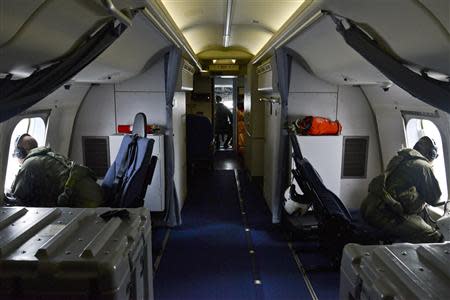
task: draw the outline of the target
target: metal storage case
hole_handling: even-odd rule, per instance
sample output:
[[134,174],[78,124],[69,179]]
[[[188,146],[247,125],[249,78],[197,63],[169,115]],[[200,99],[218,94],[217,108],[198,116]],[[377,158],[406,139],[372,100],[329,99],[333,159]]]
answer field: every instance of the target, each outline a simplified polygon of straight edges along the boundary
[[362,246],[354,244],[348,244],[344,249],[341,265],[340,282],[340,299],[448,299],[450,295],[450,242],[440,244],[396,244],[385,246]]
[[151,243],[151,224],[149,211],[144,208],[127,209],[129,217],[115,217],[104,219],[100,215],[113,209],[107,208],[86,209],[78,208],[39,208],[5,207],[0,209],[0,299],[153,299]]

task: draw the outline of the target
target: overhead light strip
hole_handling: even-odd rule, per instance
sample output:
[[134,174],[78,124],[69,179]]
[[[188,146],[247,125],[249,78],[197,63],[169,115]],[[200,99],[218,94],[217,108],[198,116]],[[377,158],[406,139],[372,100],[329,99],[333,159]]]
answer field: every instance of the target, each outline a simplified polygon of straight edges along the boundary
[[304,13],[307,8],[311,10],[318,7],[320,3],[315,2],[310,0],[311,1],[305,1],[289,19],[269,40],[254,57],[250,62],[251,64],[255,64],[267,55],[271,50],[276,49],[284,45],[291,39],[299,33],[307,28],[321,18],[325,14],[320,10],[317,11],[304,21],[305,17],[305,13]]
[[145,1],[145,7],[143,10],[143,14],[163,32],[169,39],[173,43],[178,47],[182,48],[189,56],[194,62],[197,67],[200,71],[203,71],[202,67],[197,57],[187,41],[177,26],[171,18],[164,6],[159,0],[155,0],[151,1]]
[[230,36],[231,28],[231,20],[232,12],[233,0],[227,0],[227,5],[226,18],[225,22],[224,27],[223,44],[225,48],[229,46],[230,44],[230,40],[231,34]]

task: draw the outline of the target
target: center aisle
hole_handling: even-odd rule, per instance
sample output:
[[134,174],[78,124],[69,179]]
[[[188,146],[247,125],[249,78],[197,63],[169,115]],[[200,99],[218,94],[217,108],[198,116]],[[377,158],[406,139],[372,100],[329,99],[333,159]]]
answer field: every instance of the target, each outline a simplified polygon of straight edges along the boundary
[[[251,195],[255,192],[242,172],[236,173],[232,170],[217,170],[203,176],[197,176],[191,179],[189,196],[182,211],[183,225],[171,231],[167,245],[154,278],[155,300],[182,299],[234,299],[314,299],[305,283],[305,279],[299,270],[291,253],[279,230],[273,225],[264,202]],[[239,195],[236,181],[236,174],[240,183],[241,192]],[[239,200],[243,200],[242,207],[247,211],[242,214]]]
[[236,185],[233,171],[223,170],[225,171],[215,171],[208,176],[203,176],[192,182],[190,188],[190,196],[187,200],[182,212],[183,224],[180,228],[172,230],[167,246],[154,280],[155,300],[178,299],[256,299],[256,293],[252,278],[251,265],[244,230],[242,225]]

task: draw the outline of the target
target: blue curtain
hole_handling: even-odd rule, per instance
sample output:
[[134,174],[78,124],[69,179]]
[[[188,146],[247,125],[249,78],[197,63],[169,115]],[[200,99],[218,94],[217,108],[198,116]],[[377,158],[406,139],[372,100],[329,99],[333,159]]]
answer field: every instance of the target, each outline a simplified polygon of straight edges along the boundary
[[409,93],[414,97],[430,105],[447,112],[450,112],[450,83],[437,80],[429,77],[425,74],[419,75],[403,65],[403,63],[389,54],[379,47],[378,43],[361,30],[352,21],[347,20],[350,26],[346,29],[338,18],[330,13],[331,17],[337,26],[336,30],[342,35],[348,45],[350,46],[395,84]]
[[278,197],[277,205],[274,205],[272,214],[274,223],[279,223],[281,218],[282,205],[283,201],[282,201],[285,188],[288,186],[288,178],[290,169],[288,165],[289,149],[289,139],[287,127],[288,123],[288,102],[290,81],[292,58],[288,49],[283,47],[275,50],[275,55],[277,68],[278,82],[278,86],[280,97],[280,131],[279,154],[279,165],[280,170],[275,187],[275,192]]
[[172,116],[173,106],[173,102],[179,71],[181,60],[181,50],[173,45],[164,57],[165,88],[166,108],[166,123],[167,121],[165,136],[165,190],[166,208],[165,221],[168,226],[177,226],[182,224],[180,212],[179,203],[174,181],[174,172],[175,168],[174,153],[173,128],[173,120]]
[[37,70],[28,77],[23,79],[14,80],[9,76],[0,80],[0,122],[5,121],[18,114],[35,104],[54,91],[69,80],[110,46],[122,33],[127,27],[123,24],[114,27],[114,20],[111,20],[99,27],[94,28],[91,35],[85,40],[74,50],[66,56],[59,59],[49,66],[45,68]]

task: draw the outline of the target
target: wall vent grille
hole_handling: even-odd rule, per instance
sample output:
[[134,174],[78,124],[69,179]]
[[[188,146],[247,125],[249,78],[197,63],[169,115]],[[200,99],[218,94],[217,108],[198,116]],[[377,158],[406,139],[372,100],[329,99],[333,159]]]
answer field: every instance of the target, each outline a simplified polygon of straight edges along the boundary
[[343,159],[342,178],[366,178],[367,174],[368,147],[369,137],[344,137],[344,142]]
[[98,178],[102,178],[105,176],[110,164],[109,159],[109,148],[108,137],[97,137],[83,136],[82,139],[83,155],[84,165],[90,168],[95,173]]

